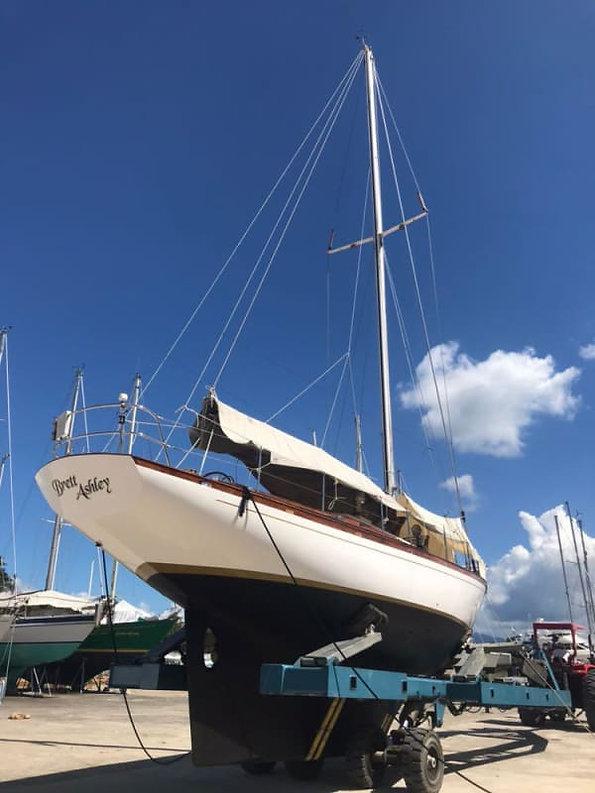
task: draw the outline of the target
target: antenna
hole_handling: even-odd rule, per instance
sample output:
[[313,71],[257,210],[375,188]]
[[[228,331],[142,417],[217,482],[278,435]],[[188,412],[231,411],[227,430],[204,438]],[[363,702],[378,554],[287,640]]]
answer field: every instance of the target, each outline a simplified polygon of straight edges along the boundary
[[555,512],[554,518],[560,555],[563,577],[566,597],[568,606],[569,618],[570,622],[574,622],[571,602],[566,571],[566,566],[563,553],[563,549],[561,539],[560,528],[557,514]]
[[593,623],[591,611],[589,606],[585,583],[582,566],[577,543],[574,521],[571,514],[569,503],[567,500],[565,506],[570,523],[570,527],[575,553],[578,572],[583,598],[583,602],[587,620],[588,632],[588,640],[591,653],[593,653]]
[[[587,552],[582,521],[577,515],[577,523],[580,535],[583,554],[583,559],[585,578],[585,585],[587,596],[588,605],[590,609],[591,618],[595,626],[595,606],[592,583],[591,581],[588,560],[588,554]],[[590,634],[590,647],[591,655],[595,657],[595,652]]]

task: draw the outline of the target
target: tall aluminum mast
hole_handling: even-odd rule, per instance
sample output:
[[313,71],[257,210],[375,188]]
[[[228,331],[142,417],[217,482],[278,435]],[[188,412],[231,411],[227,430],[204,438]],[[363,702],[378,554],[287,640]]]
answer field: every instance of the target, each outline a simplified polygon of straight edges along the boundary
[[566,565],[563,552],[559,522],[557,514],[554,512],[554,518],[560,555],[563,577],[564,584],[570,622],[574,622],[572,607],[566,570]]
[[393,441],[389,359],[385,275],[385,264],[380,169],[378,137],[374,57],[369,45],[364,44],[369,134],[375,233],[374,238],[376,269],[378,316],[380,378],[381,394],[383,438],[384,478],[385,491],[392,494],[396,488]]
[[570,530],[573,542],[580,584],[582,593],[588,631],[588,639],[591,652],[593,652],[593,620],[589,605],[589,601],[582,568],[582,563],[580,558],[576,535],[575,526],[570,509],[569,502],[565,501],[565,506],[568,518],[570,522]]

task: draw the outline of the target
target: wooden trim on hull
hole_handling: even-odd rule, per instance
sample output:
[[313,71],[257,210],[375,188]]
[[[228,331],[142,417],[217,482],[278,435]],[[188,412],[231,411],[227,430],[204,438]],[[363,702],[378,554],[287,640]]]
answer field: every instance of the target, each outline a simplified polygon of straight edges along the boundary
[[[134,573],[151,585],[153,576],[199,576],[203,577],[243,579],[247,582],[254,581],[276,583],[282,583],[289,586],[295,586],[288,576],[227,568],[169,564],[165,563],[143,563]],[[297,583],[302,587],[349,595],[371,601],[383,602],[411,608],[448,619],[462,626],[465,630],[469,630],[470,626],[450,614],[401,599],[387,597],[375,593],[338,586],[306,579],[296,578]]]
[[[470,577],[487,587],[486,582],[478,573],[465,569],[454,563],[440,557],[434,556],[421,549],[412,546],[400,539],[384,531],[362,523],[353,517],[335,518],[327,513],[265,493],[251,490],[252,497],[260,504],[272,507],[372,541],[396,548],[401,551],[421,557]],[[243,493],[242,487],[208,479],[191,472],[177,469],[135,456],[131,456],[135,463],[139,466],[197,483],[241,498]],[[138,575],[145,578],[143,574],[137,570]]]

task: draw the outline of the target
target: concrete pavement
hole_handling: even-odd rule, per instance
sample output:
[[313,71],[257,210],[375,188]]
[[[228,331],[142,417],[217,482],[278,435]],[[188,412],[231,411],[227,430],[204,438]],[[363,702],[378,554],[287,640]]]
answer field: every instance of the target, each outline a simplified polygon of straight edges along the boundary
[[[301,793],[345,793],[342,760],[328,760],[320,779],[313,783],[294,782],[280,765],[270,776],[249,777],[238,767],[195,769],[187,756],[171,765],[157,765],[146,759],[136,744],[120,694],[59,694],[50,698],[8,697],[0,709],[0,792],[21,793],[137,793],[185,793],[196,790],[205,793]],[[521,726],[515,712],[495,713],[468,714],[449,719],[440,733],[448,763],[494,793],[555,793],[565,789],[577,793],[595,792],[595,737],[576,724],[535,730]],[[129,692],[129,699],[140,734],[153,755],[163,759],[182,755],[190,747],[186,694],[175,692]],[[442,789],[446,793],[473,791],[472,786],[449,770]],[[30,720],[12,721],[7,718],[13,712],[29,713]],[[394,789],[404,789],[402,781]]]

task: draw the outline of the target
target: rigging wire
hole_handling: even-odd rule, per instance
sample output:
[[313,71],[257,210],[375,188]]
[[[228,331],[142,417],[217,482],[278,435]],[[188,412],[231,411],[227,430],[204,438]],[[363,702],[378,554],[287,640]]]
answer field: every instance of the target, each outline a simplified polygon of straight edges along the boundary
[[419,379],[415,375],[410,344],[403,312],[401,307],[392,272],[387,256],[385,251],[385,262],[390,291],[402,340],[411,383],[417,395],[419,418],[425,443],[425,447],[437,476],[444,477],[444,472],[438,471],[438,462],[431,443],[424,419],[423,406],[429,404],[423,393]]
[[[356,268],[356,274],[354,288],[354,293],[352,303],[351,317],[348,340],[348,349],[351,354],[354,330],[355,318],[360,276],[363,246],[359,246]],[[366,184],[362,214],[362,218],[360,226],[360,236],[363,237],[369,197],[370,180],[371,170],[369,167],[366,179]]]
[[[383,98],[412,178],[419,197],[422,197],[422,190],[402,135],[379,75],[376,71],[376,81]],[[439,304],[436,271],[430,218],[428,213],[425,218],[432,285],[437,327],[439,338],[444,338],[443,327]],[[440,344],[440,356],[449,440],[448,441],[452,450],[453,457],[455,457],[450,406],[446,375],[446,370],[443,345]]]
[[[207,370],[231,323],[251,282],[254,277],[277,230],[299,187],[301,182],[317,152],[319,145],[323,148],[328,138],[328,133],[332,128],[356,74],[357,66],[353,71],[349,81],[344,85],[323,126],[283,206],[277,217],[276,221],[233,307],[215,344],[210,353],[186,401],[190,401]],[[304,178],[307,186],[312,171]],[[316,158],[314,165],[318,162]],[[321,148],[318,155],[320,157]],[[297,200],[299,202],[300,195]]]
[[90,446],[88,424],[86,405],[86,399],[84,385],[84,379],[81,375],[80,383],[81,393],[81,400],[83,408],[83,420],[85,433],[86,453],[90,453]]
[[342,355],[321,374],[317,377],[298,393],[268,418],[267,418],[265,423],[269,423],[283,412],[306,393],[315,385],[340,364],[349,355],[348,351]]
[[421,188],[412,164],[412,162],[404,143],[402,136],[389,102],[387,95],[383,86],[378,72],[376,72],[376,80],[386,104],[387,108],[398,138],[402,150],[407,163],[417,191],[420,196],[422,193]]
[[8,336],[6,333],[4,350],[5,372],[7,437],[9,497],[10,523],[14,574],[15,580],[15,593],[16,595],[17,567],[16,530],[13,465],[12,415],[10,379],[9,353]]
[[349,354],[345,360],[335,392],[329,413],[320,444],[321,448],[324,448],[326,439],[328,433],[341,387],[344,379],[345,373],[349,359]]
[[[9,355],[8,334],[7,329],[3,329],[3,348],[5,372],[6,413],[8,468],[9,500],[10,529],[11,533],[13,564],[13,597],[16,606],[17,587],[18,585],[17,566],[16,532],[15,509],[13,463],[12,418]],[[8,641],[8,648],[6,653],[5,674],[7,681],[9,675],[17,620],[13,620],[10,630],[10,637]],[[0,353],[0,362],[2,357]]]
[[[439,338],[444,339],[443,326],[439,306],[436,272],[430,219],[428,214],[425,219],[428,243],[430,265],[437,327]],[[454,447],[449,395],[447,386],[446,369],[444,351],[444,344],[439,345],[443,385],[447,418],[447,423],[449,434],[449,441],[456,466],[456,459]]]
[[[359,287],[363,246],[358,246],[358,252],[350,321],[347,348],[347,356],[346,363],[349,367],[354,414],[357,414],[357,401],[355,397],[355,391],[353,383],[353,377],[351,361],[357,302]],[[324,443],[329,429],[338,396],[344,378],[345,370],[344,366],[330,409],[322,439],[321,446],[324,447]],[[369,196],[371,168],[368,168],[360,228],[360,236],[363,236]]]
[[[409,231],[406,224],[403,229],[414,283],[416,296],[426,345],[428,360],[432,377],[445,440],[448,448],[450,462],[457,500],[460,512],[464,514],[462,499],[459,484],[453,445],[450,441],[445,412],[443,405],[435,369],[428,327],[413,252]],[[376,88],[381,115],[397,197],[402,220],[405,223],[405,212],[392,149],[381,92],[378,86],[375,69]]]
[[249,223],[245,228],[236,244],[216,275],[214,279],[193,310],[151,376],[143,387],[140,395],[141,399],[157,376],[187,331],[205,302],[223,275],[256,222],[266,207],[303,148],[326,111],[349,78],[351,71],[358,66],[362,59],[361,52],[354,59],[320,112],[312,124],[271,189]]
[[[299,187],[301,181],[310,166],[310,171],[306,177],[289,217],[282,231],[276,247],[265,269],[239,330],[240,333],[269,271],[275,255],[306,187],[323,148],[316,149],[319,145],[324,146],[342,105],[338,103],[340,99],[332,110],[301,171],[264,245],[252,271],[234,306],[214,347],[198,377],[193,390],[186,401],[190,401],[224,336],[257,270],[261,263],[265,253],[283,219],[284,215]],[[230,348],[232,350],[239,336],[237,334]],[[222,372],[221,368],[214,382],[216,383]],[[312,167],[311,161],[317,155]],[[224,362],[225,366],[230,352]],[[341,97],[344,101],[346,93]]]
[[[225,323],[223,328],[201,371],[195,381],[185,402],[186,405],[191,401],[199,386],[205,373],[222,341],[261,262],[303,178],[303,184],[266,267],[242,321],[213,384],[215,387],[230,357],[254,305],[275,258],[277,252],[281,244],[309,182],[355,78],[361,60],[355,62],[355,66],[352,70],[348,81],[343,87],[309,154],[279,215],[233,308]],[[182,417],[180,412],[176,424],[166,439],[166,442]]]
[[229,350],[215,378],[213,385],[216,386],[225,368],[254,305],[278,251],[295,214],[330,135],[357,74],[357,68],[344,91],[335,113],[332,117],[326,133],[303,185],[299,193],[271,256],[240,326],[233,340]]
[[330,301],[331,289],[330,249],[334,238],[334,229],[338,219],[344,191],[344,186],[352,143],[352,141],[358,115],[361,94],[358,91],[356,101],[354,104],[353,111],[348,138],[343,158],[343,162],[336,192],[334,211],[333,227],[330,234],[329,243],[327,252],[326,291],[326,334],[327,358],[330,358],[331,330],[331,319],[330,315],[331,307]]

